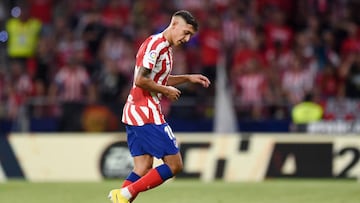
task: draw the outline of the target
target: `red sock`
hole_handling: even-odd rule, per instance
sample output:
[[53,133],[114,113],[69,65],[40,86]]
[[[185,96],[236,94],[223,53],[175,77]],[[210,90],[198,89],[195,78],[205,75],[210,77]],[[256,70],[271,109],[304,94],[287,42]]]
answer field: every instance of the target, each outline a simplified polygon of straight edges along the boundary
[[126,181],[125,179],[122,185],[121,188],[125,187],[133,183],[132,181],[126,179]]
[[128,189],[134,198],[138,193],[153,188],[163,183],[164,181],[157,170],[155,169],[151,169],[148,173],[137,181],[132,184],[128,186]]
[[[122,185],[121,188],[123,188],[133,183],[132,181],[126,179],[126,181],[125,179]],[[133,195],[133,197],[128,201],[133,202],[134,201],[137,196],[138,195]]]

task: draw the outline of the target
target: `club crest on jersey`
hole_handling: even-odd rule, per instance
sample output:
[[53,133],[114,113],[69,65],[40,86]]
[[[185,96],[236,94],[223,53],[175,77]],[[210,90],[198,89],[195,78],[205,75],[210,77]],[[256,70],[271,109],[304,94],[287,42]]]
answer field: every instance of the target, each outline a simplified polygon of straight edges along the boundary
[[155,50],[151,50],[153,51],[150,51],[148,55],[148,59],[152,62],[155,63],[157,56],[157,52]]

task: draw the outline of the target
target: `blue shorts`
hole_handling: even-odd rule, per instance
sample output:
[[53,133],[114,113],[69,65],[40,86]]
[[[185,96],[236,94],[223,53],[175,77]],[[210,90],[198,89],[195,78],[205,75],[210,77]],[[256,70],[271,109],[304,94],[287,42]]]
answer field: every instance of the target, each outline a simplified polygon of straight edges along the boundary
[[134,126],[126,125],[127,141],[130,152],[133,157],[141,155],[148,154],[159,159],[167,155],[173,155],[178,153],[179,149],[177,144],[176,139],[169,125],[166,123],[161,125],[151,124],[146,124],[142,126]]

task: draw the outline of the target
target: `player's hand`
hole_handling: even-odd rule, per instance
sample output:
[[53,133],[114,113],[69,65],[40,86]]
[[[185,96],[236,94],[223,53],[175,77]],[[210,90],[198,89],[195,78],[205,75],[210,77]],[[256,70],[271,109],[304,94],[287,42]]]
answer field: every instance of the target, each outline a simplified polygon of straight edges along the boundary
[[166,90],[164,94],[164,95],[172,101],[174,101],[178,100],[181,94],[181,91],[176,88],[172,86],[166,86]]
[[200,74],[191,74],[193,75],[189,75],[189,78],[190,82],[194,83],[198,83],[202,85],[202,86],[207,88],[207,86],[208,88],[210,84],[210,80],[205,76]]

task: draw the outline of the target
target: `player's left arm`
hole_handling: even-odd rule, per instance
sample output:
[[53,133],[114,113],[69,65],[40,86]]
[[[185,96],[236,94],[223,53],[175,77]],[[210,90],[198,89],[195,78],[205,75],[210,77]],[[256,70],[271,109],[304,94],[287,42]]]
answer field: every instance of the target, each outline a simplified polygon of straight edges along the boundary
[[169,75],[167,83],[167,85],[171,86],[175,86],[181,84],[189,82],[192,83],[197,83],[202,85],[202,86],[207,88],[210,84],[210,83],[209,79],[205,76],[200,74],[188,74],[184,75]]

